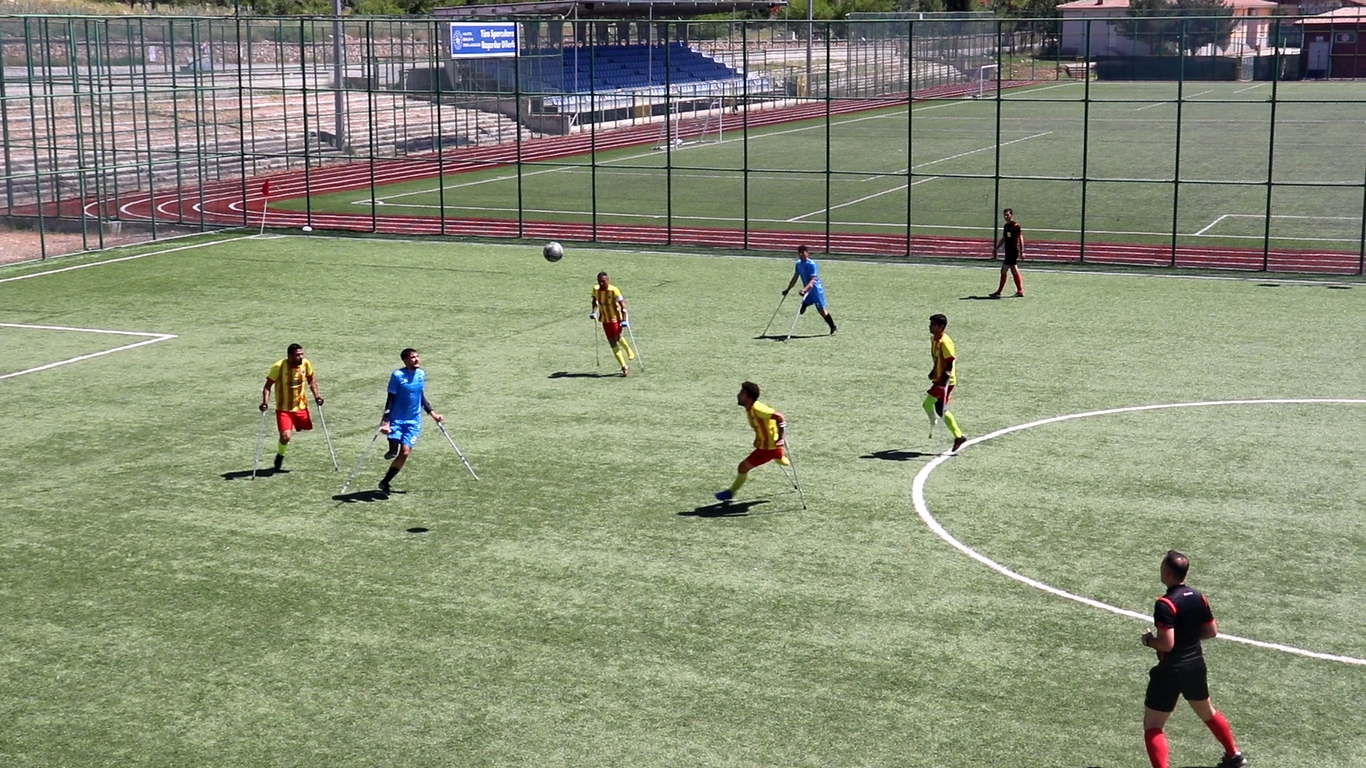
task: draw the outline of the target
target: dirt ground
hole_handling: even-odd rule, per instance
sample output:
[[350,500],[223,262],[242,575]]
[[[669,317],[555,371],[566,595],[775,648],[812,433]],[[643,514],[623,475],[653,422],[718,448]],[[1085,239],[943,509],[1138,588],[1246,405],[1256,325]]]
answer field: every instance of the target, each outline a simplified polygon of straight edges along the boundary
[[[59,233],[49,232],[41,237],[37,231],[0,229],[0,264],[4,264],[37,259],[43,256],[43,240],[46,240],[46,256],[66,255],[83,251],[82,237],[80,233]],[[133,242],[141,238],[137,235],[130,234],[108,235],[104,239],[104,246],[108,246]],[[98,240],[91,236],[90,244],[98,244]]]

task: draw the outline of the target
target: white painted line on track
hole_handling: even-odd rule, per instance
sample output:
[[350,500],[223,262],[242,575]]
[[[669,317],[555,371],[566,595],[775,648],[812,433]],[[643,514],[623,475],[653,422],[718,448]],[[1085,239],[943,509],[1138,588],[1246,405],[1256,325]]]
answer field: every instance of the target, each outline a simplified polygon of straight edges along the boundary
[[0,380],[8,379],[57,367],[161,342],[177,338],[175,334],[165,334],[90,328],[7,323],[0,323],[0,327],[38,330],[65,331],[143,337],[145,340],[93,353],[82,355],[59,361],[11,373],[0,375]]
[[[940,538],[969,557],[1007,577],[1050,594],[1123,616],[1149,621],[1149,615],[1118,607],[1056,588],[1018,573],[974,550],[953,537],[932,515],[925,500],[924,486],[932,471],[954,455],[946,452],[927,463],[914,478],[912,489],[913,504],[922,521]],[[1366,405],[1366,399],[1330,398],[1300,399],[1231,400],[1179,403],[1126,407],[1063,415],[1009,427],[967,441],[959,452],[970,446],[1015,432],[1070,420],[1099,416],[1168,409],[1235,405],[1320,404]],[[1218,638],[1230,641],[1322,660],[1366,666],[1366,659],[1318,652],[1281,644],[1267,642],[1220,633]]]

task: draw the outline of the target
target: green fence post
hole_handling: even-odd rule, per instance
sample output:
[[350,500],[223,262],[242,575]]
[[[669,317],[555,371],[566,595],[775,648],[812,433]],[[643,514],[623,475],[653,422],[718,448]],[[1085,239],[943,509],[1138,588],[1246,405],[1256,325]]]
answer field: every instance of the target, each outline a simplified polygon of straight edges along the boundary
[[907,160],[906,179],[906,255],[909,259],[913,255],[912,238],[912,198],[914,175],[913,141],[912,136],[913,132],[914,94],[915,51],[913,46],[914,32],[914,22],[907,20],[907,132],[906,155]]
[[[377,137],[373,117],[369,118],[367,165],[370,187],[371,231],[378,232],[378,203],[376,171]],[[340,107],[344,101],[345,78],[343,74],[344,64],[344,50],[334,43],[334,67],[336,84],[338,89],[335,103]],[[365,19],[362,23],[364,49],[369,57],[373,55],[374,21]],[[438,110],[440,102],[440,85],[443,73],[440,66],[433,66],[432,91]],[[441,222],[439,228],[444,234],[444,184],[438,174],[438,211]],[[373,87],[366,76],[367,115],[372,116],[376,113],[375,95]],[[435,150],[440,155],[440,123],[438,111]],[[337,36],[341,36],[339,18],[333,21]],[[338,114],[339,128],[341,112],[339,108]],[[338,131],[339,145],[341,135]]]
[[[521,45],[521,33],[520,24],[515,29],[516,36],[513,61],[514,65],[514,113],[515,117],[514,136],[515,145],[518,218],[518,237],[524,237],[526,215],[524,205],[523,177],[524,173],[522,148],[522,116],[521,107],[522,101],[521,70],[522,66]],[[594,228],[593,239],[596,240],[596,228]]]
[[[4,77],[0,75],[0,153],[3,159],[5,171],[5,210],[12,210],[15,204],[14,181],[11,172],[14,168],[12,156],[12,145],[9,128],[9,102]],[[29,97],[32,101],[32,86],[30,82]]]
[[[31,154],[33,162],[33,172],[40,250],[40,259],[46,259],[46,234],[43,210],[43,200],[41,166],[39,162],[38,131],[39,122],[36,107],[38,100],[35,96],[33,84],[40,81],[35,75],[32,20],[26,17],[22,20],[25,49],[25,63],[27,70],[27,79],[29,83],[29,118],[32,128],[30,132]],[[43,92],[47,91],[50,85],[43,79]],[[46,45],[39,55],[45,57]],[[45,121],[51,126],[52,119]]]
[[[1271,221],[1273,207],[1272,198],[1274,171],[1273,167],[1275,151],[1276,117],[1277,110],[1279,78],[1273,76],[1269,120],[1268,163],[1266,183],[1266,196],[1263,247],[1263,256],[1262,271],[1267,271],[1269,264],[1269,249]],[[1275,54],[1276,58],[1275,67],[1279,72],[1279,64],[1280,48],[1278,47]]]
[[1184,98],[1185,50],[1185,38],[1186,28],[1184,20],[1181,25],[1180,43],[1181,47],[1178,69],[1178,90],[1176,108],[1176,123],[1173,180],[1172,234],[1170,266],[1174,268],[1177,264],[1178,242],[1181,141]]
[[[996,84],[994,100],[995,135],[993,186],[993,205],[988,220],[988,224],[994,246],[995,226],[997,211],[1001,210],[1000,190],[1001,180],[1001,154],[1002,109],[1000,69],[1002,62],[1002,42],[1003,22],[997,20],[996,25]],[[991,257],[994,261],[994,250]]]
[[1366,168],[1363,169],[1363,187],[1362,216],[1362,224],[1359,245],[1359,258],[1358,275],[1366,274]]
[[[447,232],[446,224],[447,214],[445,207],[446,199],[444,138],[445,134],[442,107],[442,73],[448,71],[449,59],[442,51],[440,44],[435,42],[445,38],[441,31],[441,22],[431,22],[427,33],[428,39],[436,43],[428,46],[428,51],[436,60],[434,69],[437,73],[436,81],[437,87],[436,120],[437,124],[436,139],[436,150],[438,189],[439,232],[443,237]],[[458,87],[453,74],[452,79],[453,90]],[[391,41],[393,38],[393,31],[390,27]],[[372,47],[372,61],[375,60]],[[400,33],[399,40],[404,37]],[[457,128],[456,139],[459,134]]]
[[[590,151],[590,205],[591,239],[597,241],[598,213],[597,176],[598,167],[597,154],[597,126],[598,122],[595,118],[596,112],[596,48],[598,43],[596,35],[596,24],[587,21],[589,64],[589,91]],[[576,90],[577,88],[577,68],[576,70]],[[579,103],[577,95],[575,103]]]
[[307,48],[305,30],[306,19],[299,19],[298,33],[300,61],[299,71],[301,79],[300,88],[302,108],[303,140],[303,165],[306,193],[305,202],[306,224],[312,226],[312,196],[309,130],[308,82],[307,73]]
[[[666,158],[665,168],[666,176],[666,215],[665,224],[666,244],[672,244],[672,214],[673,148],[672,133],[667,118],[671,113],[672,107],[671,84],[671,54],[669,45],[671,25],[666,25],[664,39],[665,46],[664,75],[666,114],[665,132]],[[653,88],[652,77],[647,79],[647,88]],[[647,46],[653,45],[653,33],[651,39],[646,41]],[[680,123],[677,127],[681,135],[681,114]],[[649,109],[652,113],[652,104]],[[651,53],[650,60],[654,58]],[[656,30],[651,29],[651,34]]]
[[745,71],[746,75],[743,88],[745,96],[745,106],[742,119],[742,228],[742,245],[745,250],[749,249],[750,226],[749,203],[749,95],[748,28],[748,21],[741,21],[740,26],[742,53],[742,58],[745,63]]
[[1091,24],[1088,20],[1085,27],[1083,69],[1084,78],[1083,109],[1082,165],[1081,184],[1079,248],[1078,255],[1079,262],[1084,263],[1085,259],[1087,199],[1089,168],[1089,129],[1090,85],[1091,79],[1089,75],[1092,58],[1091,53]]
[[[831,85],[831,22],[827,21],[824,25],[825,35],[825,51],[826,55],[825,68],[825,168],[824,172],[825,184],[825,233],[824,252],[830,252],[831,234],[831,150],[830,146],[831,140],[832,99],[833,95]],[[808,89],[810,84],[808,80]]]

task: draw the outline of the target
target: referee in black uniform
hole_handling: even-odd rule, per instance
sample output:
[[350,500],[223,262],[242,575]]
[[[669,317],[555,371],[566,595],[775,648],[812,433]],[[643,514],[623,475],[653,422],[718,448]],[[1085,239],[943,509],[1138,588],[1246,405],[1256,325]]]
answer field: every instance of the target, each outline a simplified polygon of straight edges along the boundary
[[1217,625],[1206,598],[1199,592],[1185,585],[1184,581],[1189,567],[1189,559],[1183,554],[1171,549],[1161,563],[1161,580],[1167,587],[1166,593],[1156,601],[1153,618],[1155,629],[1141,635],[1141,643],[1157,651],[1159,663],[1150,670],[1143,723],[1145,746],[1153,768],[1168,768],[1168,750],[1163,728],[1174,709],[1179,698],[1183,696],[1223,747],[1224,755],[1217,768],[1240,768],[1248,763],[1236,748],[1230,726],[1224,716],[1212,707],[1200,641],[1217,637]]
[[1007,208],[1003,210],[1004,222],[1000,239],[996,241],[993,247],[992,258],[1004,246],[1005,256],[1000,273],[1000,280],[996,292],[990,294],[990,298],[1000,298],[1006,283],[1007,274],[1012,274],[1016,289],[1015,297],[1024,297],[1021,274],[1016,264],[1023,253],[1024,241],[1020,224],[1014,219],[1012,209]]

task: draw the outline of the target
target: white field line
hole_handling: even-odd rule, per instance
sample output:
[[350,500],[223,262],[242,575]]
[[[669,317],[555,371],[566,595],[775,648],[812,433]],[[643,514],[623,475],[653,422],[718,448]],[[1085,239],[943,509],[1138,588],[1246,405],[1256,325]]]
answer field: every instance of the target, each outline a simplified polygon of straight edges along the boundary
[[[1270,218],[1277,219],[1339,221],[1358,222],[1362,220],[1358,217],[1273,214],[1272,214]],[[1230,213],[1221,215],[1209,224],[1191,235],[1190,236],[1202,236],[1226,218],[1245,218],[1262,219],[1266,218],[1265,214],[1236,214]],[[1283,238],[1274,237],[1271,239],[1291,239],[1311,241],[1350,241],[1356,238]],[[1253,236],[1225,236],[1228,237],[1251,237],[1259,239],[1263,236],[1257,235]]]
[[[955,454],[945,452],[929,462],[914,478],[912,489],[913,504],[922,521],[940,538],[972,559],[1009,578],[1050,594],[1094,608],[1148,622],[1151,616],[1061,590],[1018,573],[977,552],[952,536],[932,515],[925,500],[924,488],[929,475],[939,466]],[[1232,405],[1295,404],[1366,404],[1366,399],[1321,398],[1317,399],[1279,399],[1214,401],[1179,403],[1127,407],[1063,415],[1005,428],[967,441],[960,449],[1022,430],[1070,420],[1099,416],[1166,409]],[[1220,639],[1312,658],[1348,664],[1366,666],[1366,659],[1324,653],[1220,633]]]
[[1211,223],[1194,233],[1193,236],[1199,236],[1203,235],[1208,231],[1213,228],[1226,218],[1230,217],[1230,214],[1223,214],[1216,218]]
[[56,269],[5,278],[0,278],[0,283],[4,283],[66,272],[98,266],[139,259],[151,256],[160,255],[230,242],[238,240],[247,239],[252,236],[241,236],[208,242],[183,246],[157,251],[148,252],[135,255],[93,262]]
[[[1132,111],[1142,111],[1154,107],[1177,103],[1174,101],[1163,101],[1136,108]],[[1180,100],[1185,101],[1191,100],[1203,95],[1215,92],[1212,90],[1207,90],[1186,96],[1182,96]]]
[[0,327],[40,330],[64,331],[144,337],[145,340],[102,351],[79,356],[11,373],[0,375],[0,380],[12,378],[61,366],[161,342],[177,338],[177,335],[102,329],[6,323],[0,323]]
[[1268,83],[1263,82],[1247,87],[1240,89],[1234,91],[1234,93],[1241,93],[1263,87]]
[[[851,206],[888,194],[906,189],[910,187],[938,179],[942,177],[927,177],[911,183],[900,185],[850,201],[831,206],[827,209],[822,209],[783,220],[786,223],[798,222],[812,216]],[[897,226],[904,226],[899,224],[893,224]]]
[[[1043,136],[1050,135],[1053,131],[1046,131],[1021,138],[968,151],[942,158],[913,165],[910,169],[916,169],[1007,146]],[[907,188],[908,184],[895,187],[845,203],[835,206],[831,206],[830,210],[844,207],[865,201]],[[796,222],[826,212],[825,208],[814,211],[784,220],[788,222]]]

